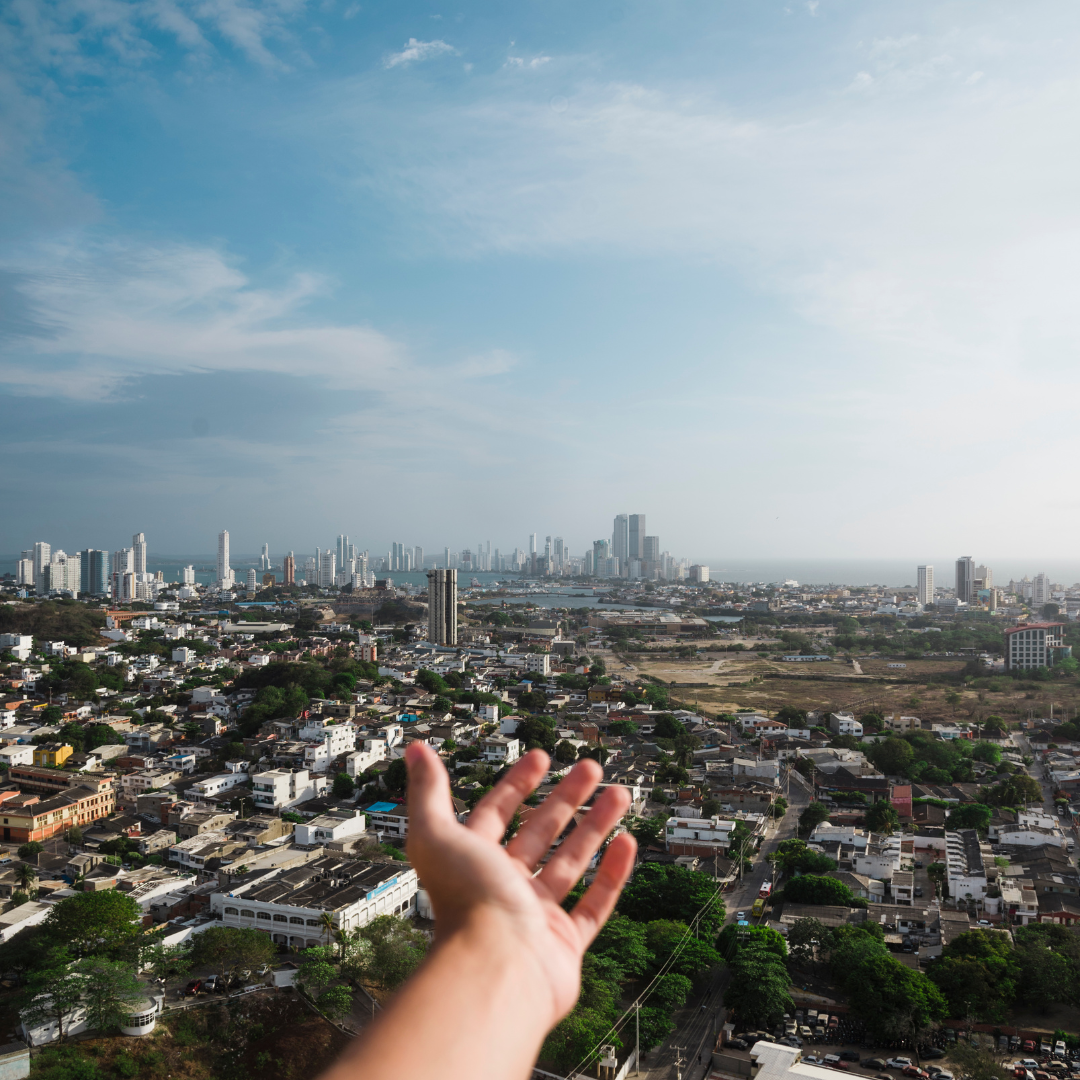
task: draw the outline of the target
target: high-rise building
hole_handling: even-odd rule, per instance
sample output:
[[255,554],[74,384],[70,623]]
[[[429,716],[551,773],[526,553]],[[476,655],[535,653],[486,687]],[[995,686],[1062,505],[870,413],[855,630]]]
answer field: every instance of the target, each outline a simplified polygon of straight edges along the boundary
[[642,559],[644,555],[644,541],[646,529],[646,518],[644,514],[631,514],[628,520],[628,556],[632,559]]
[[437,570],[427,572],[428,584],[429,626],[428,638],[431,643],[446,645],[457,645],[457,570]]
[[132,549],[134,561],[134,573],[144,575],[147,573],[147,547],[145,538],[145,534],[140,532],[133,535],[132,542]]
[[95,549],[86,549],[80,553],[81,562],[80,567],[80,592],[94,596],[106,596],[109,590],[109,552]]
[[534,556],[537,552],[537,535],[535,532],[530,534],[529,545],[529,552],[530,556]]
[[413,550],[413,568],[418,571],[422,571],[424,567],[424,549],[420,546],[415,546]]
[[336,555],[334,551],[327,550],[321,552],[318,569],[318,585],[321,587],[330,587],[335,584],[336,572]]
[[33,549],[33,555],[34,581],[37,593],[44,594],[47,590],[47,584],[45,571],[51,560],[51,545],[46,542],[35,542]]
[[625,563],[629,553],[629,519],[627,514],[620,514],[615,517],[611,547],[611,557],[619,559],[621,563]]
[[974,582],[975,576],[973,559],[969,555],[956,560],[956,586],[955,590],[957,600],[970,604],[975,598],[975,587]]
[[295,558],[294,554],[291,550],[285,558],[283,566],[284,572],[284,584],[288,586],[295,585]]
[[246,591],[250,594],[256,593],[257,588],[257,574],[255,569],[248,569],[246,577]]
[[219,533],[218,540],[217,569],[217,580],[220,586],[227,586],[233,584],[233,573],[230,563],[230,538],[228,530],[223,530]]
[[607,562],[610,557],[610,546],[608,540],[596,540],[593,544],[593,570],[595,575],[599,577],[605,576]]
[[980,565],[975,568],[974,575],[974,586],[976,591],[981,590],[990,590],[993,586],[993,576],[992,569],[984,565]]
[[934,567],[930,565],[922,565],[917,567],[917,603],[923,606],[934,604]]
[[1050,579],[1046,573],[1040,573],[1035,575],[1033,580],[1032,601],[1033,606],[1037,608],[1051,602],[1052,594]]
[[645,536],[643,540],[642,557],[645,562],[655,564],[659,563],[660,557],[660,538],[657,536]]
[[271,569],[271,561],[269,553],[269,547],[268,543],[263,543],[260,558],[260,565],[259,569],[262,571],[267,571]]
[[181,583],[187,586],[194,585],[196,580],[194,565],[188,565],[182,569]]
[[27,557],[27,552],[23,552],[23,557],[18,560],[16,572],[16,584],[20,586],[34,586],[34,563],[32,557]]
[[443,569],[450,569],[450,557],[451,555],[449,547],[444,547],[444,564]]

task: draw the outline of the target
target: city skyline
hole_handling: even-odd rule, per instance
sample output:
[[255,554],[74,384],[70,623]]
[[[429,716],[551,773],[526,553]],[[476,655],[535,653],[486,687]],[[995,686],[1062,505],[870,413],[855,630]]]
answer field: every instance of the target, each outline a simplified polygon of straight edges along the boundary
[[[1023,490],[1029,502],[1054,499],[1058,517],[1040,555],[1066,557],[1080,510],[1056,499],[1056,478],[1029,469],[1018,445],[1068,459],[1074,438],[1068,404],[1078,389],[1071,236],[1080,155],[1059,137],[1080,117],[1080,84],[1073,72],[1080,12],[1036,0],[1022,9],[963,1],[868,7],[842,0],[658,10],[637,0],[614,11],[554,3],[536,11],[466,3],[450,15],[392,4],[253,7],[243,35],[212,5],[187,5],[183,34],[141,4],[114,5],[109,27],[53,0],[5,10],[7,180],[0,387],[9,514],[0,529],[0,552],[83,523],[86,543],[121,543],[145,521],[177,551],[199,551],[224,519],[242,519],[233,547],[311,548],[338,534],[342,494],[372,494],[395,534],[430,548],[502,530],[501,547],[551,521],[577,552],[603,535],[594,501],[646,511],[668,549],[706,560],[729,550],[765,556],[936,558],[971,544],[978,502],[958,493]],[[1022,514],[994,520],[994,546],[1015,553],[1030,544]],[[1003,420],[995,407],[1020,398],[1041,405]],[[493,507],[478,531],[474,507]],[[974,403],[985,423],[963,421]]]

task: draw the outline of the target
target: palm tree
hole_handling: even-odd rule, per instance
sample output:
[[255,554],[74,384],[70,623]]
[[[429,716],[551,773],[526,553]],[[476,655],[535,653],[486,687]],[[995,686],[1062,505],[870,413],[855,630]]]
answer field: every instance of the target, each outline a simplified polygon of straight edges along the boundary
[[324,911],[320,916],[318,921],[323,931],[328,948],[335,930],[332,912]]
[[36,870],[30,863],[21,862],[16,865],[14,872],[14,876],[20,888],[26,891],[28,891],[37,875]]

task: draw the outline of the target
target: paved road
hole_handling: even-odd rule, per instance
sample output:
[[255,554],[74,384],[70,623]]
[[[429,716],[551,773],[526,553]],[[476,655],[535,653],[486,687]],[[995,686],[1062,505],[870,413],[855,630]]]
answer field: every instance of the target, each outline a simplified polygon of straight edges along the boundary
[[[716,972],[706,988],[691,999],[676,1017],[677,1029],[666,1042],[649,1053],[640,1075],[651,1080],[673,1080],[677,1076],[676,1055],[677,1047],[683,1064],[681,1071],[683,1080],[700,1080],[705,1075],[721,1020],[723,995],[730,977],[730,970],[725,966]],[[776,849],[780,842],[797,835],[798,817],[810,800],[809,794],[794,781],[786,797],[791,805],[784,818],[770,825],[760,853],[755,857],[753,869],[730,891],[724,894],[727,922],[734,921],[738,911],[749,912],[763,882],[772,879],[773,871],[765,856]],[[624,1031],[624,1043],[629,1046],[633,1041],[633,1027],[631,1023]]]

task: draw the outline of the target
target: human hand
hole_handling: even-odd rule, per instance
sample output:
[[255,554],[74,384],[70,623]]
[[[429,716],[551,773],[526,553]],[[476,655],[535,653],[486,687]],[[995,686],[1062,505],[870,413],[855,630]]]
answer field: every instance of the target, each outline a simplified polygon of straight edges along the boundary
[[593,759],[581,759],[504,848],[500,842],[519,804],[543,781],[549,762],[547,754],[536,749],[525,754],[473,810],[464,826],[457,822],[451,802],[447,772],[435,752],[423,742],[413,742],[405,752],[409,775],[409,822],[408,855],[432,901],[437,923],[437,942],[456,934],[477,935],[485,948],[493,950],[492,962],[522,965],[533,1006],[546,1032],[572,1008],[578,997],[582,954],[609,916],[632,869],[637,843],[624,832],[610,842],[593,884],[569,914],[559,905],[630,804],[629,791],[616,787],[606,788],[538,875],[533,873],[552,843],[602,780],[602,769]]

